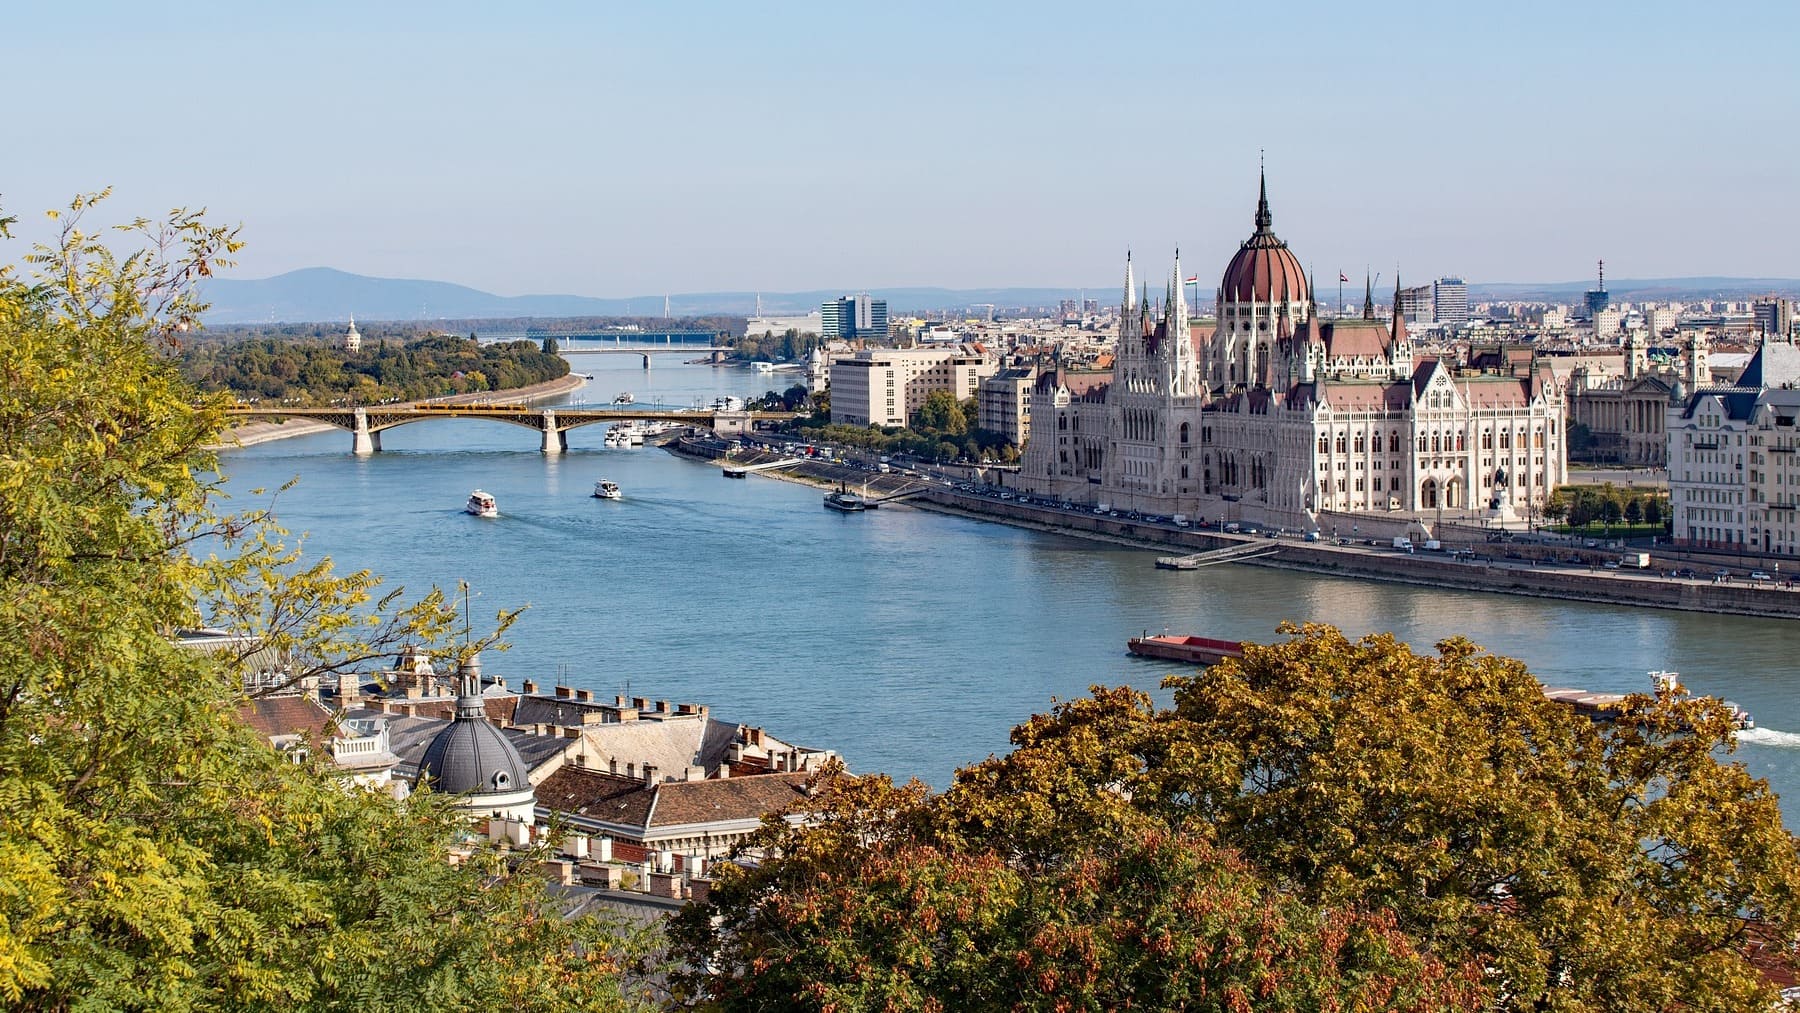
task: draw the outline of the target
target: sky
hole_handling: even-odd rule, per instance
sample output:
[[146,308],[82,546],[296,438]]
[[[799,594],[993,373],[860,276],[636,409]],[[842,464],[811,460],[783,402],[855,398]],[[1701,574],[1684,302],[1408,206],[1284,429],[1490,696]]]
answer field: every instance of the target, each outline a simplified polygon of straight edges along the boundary
[[1163,278],[1179,245],[1184,271],[1211,285],[1252,227],[1259,157],[1265,160],[1275,230],[1324,283],[1339,271],[1415,281],[1456,274],[1481,283],[1587,279],[1601,257],[1613,279],[1709,275],[1800,278],[1800,60],[1800,3],[1607,2],[1178,4],[942,3],[869,4],[320,2],[302,4],[20,3],[0,17],[0,87],[14,111],[0,154],[0,210],[22,217],[22,240],[47,236],[38,212],[110,184],[110,220],[202,205],[216,221],[241,222],[247,245],[232,276],[257,279],[308,266],[461,283],[499,294],[633,295],[734,290],[1117,286],[1127,249],[1145,276]]

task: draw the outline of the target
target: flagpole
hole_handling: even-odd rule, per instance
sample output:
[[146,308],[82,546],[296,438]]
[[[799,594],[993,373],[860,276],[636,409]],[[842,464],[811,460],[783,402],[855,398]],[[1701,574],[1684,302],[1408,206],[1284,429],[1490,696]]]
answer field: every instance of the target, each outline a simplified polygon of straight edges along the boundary
[[1340,319],[1343,315],[1343,304],[1342,289],[1344,276],[1340,269],[1340,279],[1338,285],[1338,292],[1339,298],[1337,315]]

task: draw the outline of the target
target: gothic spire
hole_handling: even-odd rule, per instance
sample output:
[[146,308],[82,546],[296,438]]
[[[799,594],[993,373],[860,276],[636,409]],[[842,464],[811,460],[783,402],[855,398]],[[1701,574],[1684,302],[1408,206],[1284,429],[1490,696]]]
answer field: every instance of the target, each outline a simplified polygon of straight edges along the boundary
[[1266,172],[1259,167],[1259,198],[1255,222],[1257,233],[1266,233],[1271,231],[1272,223],[1272,217],[1269,209],[1266,190]]
[[1122,311],[1122,316],[1130,311],[1134,305],[1133,299],[1135,283],[1131,253],[1127,250],[1126,271]]
[[1374,320],[1374,312],[1372,298],[1372,277],[1366,273],[1365,278],[1365,300],[1363,308],[1363,318],[1367,320]]

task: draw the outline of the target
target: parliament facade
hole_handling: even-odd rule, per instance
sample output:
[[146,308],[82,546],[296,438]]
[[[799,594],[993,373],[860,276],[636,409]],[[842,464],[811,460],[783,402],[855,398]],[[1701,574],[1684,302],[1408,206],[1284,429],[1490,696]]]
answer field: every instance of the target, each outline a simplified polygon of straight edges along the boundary
[[1426,521],[1459,518],[1509,521],[1541,507],[1552,489],[1566,480],[1563,391],[1549,368],[1526,350],[1499,348],[1458,363],[1415,352],[1399,310],[1379,320],[1367,290],[1361,317],[1322,319],[1300,261],[1273,232],[1265,183],[1257,205],[1254,231],[1227,265],[1217,291],[1217,320],[1191,321],[1183,296],[1179,254],[1160,302],[1139,287],[1129,255],[1114,365],[1106,374],[1047,369],[1032,392],[1032,431],[1018,479],[1026,491],[1113,510],[1250,521],[1313,530],[1336,526],[1338,513]]

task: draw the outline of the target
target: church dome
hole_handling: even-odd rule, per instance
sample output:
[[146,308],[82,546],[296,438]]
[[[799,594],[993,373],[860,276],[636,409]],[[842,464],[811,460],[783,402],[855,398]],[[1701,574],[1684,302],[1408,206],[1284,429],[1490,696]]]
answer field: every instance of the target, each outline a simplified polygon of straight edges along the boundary
[[530,789],[528,769],[521,755],[504,733],[488,721],[479,687],[479,667],[471,666],[464,669],[465,682],[458,700],[456,719],[430,742],[419,763],[418,783],[428,783],[438,793],[453,795],[511,795]]
[[1264,181],[1261,188],[1256,216],[1256,232],[1243,243],[1226,268],[1220,287],[1220,300],[1225,303],[1236,302],[1280,303],[1307,301],[1308,296],[1306,277],[1297,258],[1273,232]]

